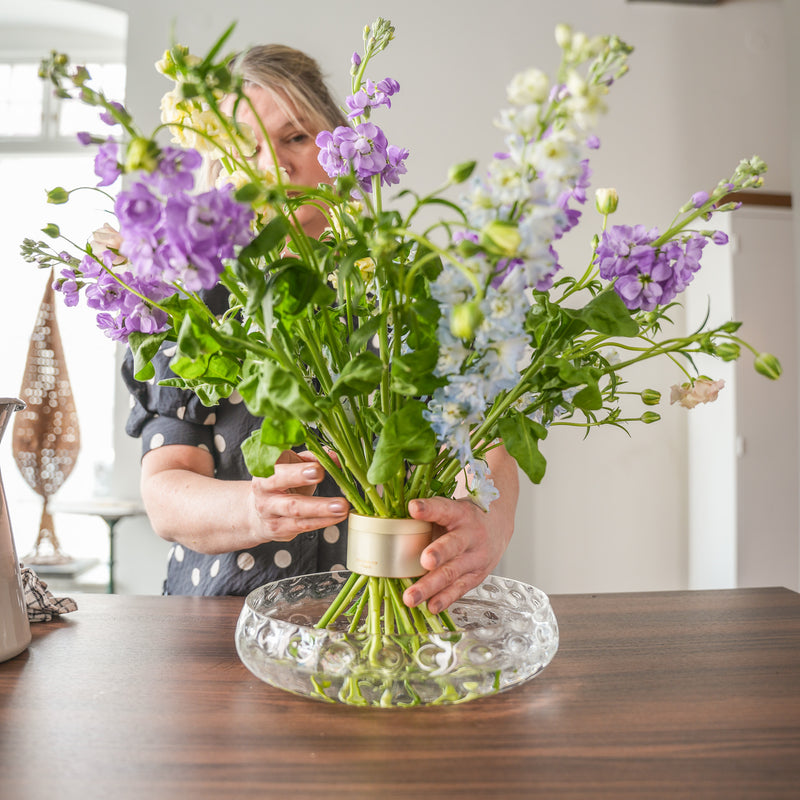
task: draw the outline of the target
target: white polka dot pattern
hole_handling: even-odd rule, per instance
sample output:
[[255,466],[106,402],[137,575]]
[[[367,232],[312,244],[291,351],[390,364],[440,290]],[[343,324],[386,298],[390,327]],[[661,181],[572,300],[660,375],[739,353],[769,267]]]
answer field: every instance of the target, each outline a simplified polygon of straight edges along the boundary
[[237,564],[239,568],[243,571],[248,571],[253,568],[255,564],[255,560],[252,554],[248,552],[241,552],[237,557]]
[[324,539],[328,544],[333,544],[339,541],[340,536],[340,532],[338,526],[329,526],[324,529],[323,534]]
[[156,433],[151,437],[150,442],[150,448],[155,449],[161,447],[164,443],[164,435],[160,433]]
[[274,556],[274,562],[276,566],[283,569],[288,567],[292,561],[292,557],[290,552],[282,549],[277,551]]
[[225,439],[219,434],[214,435],[214,443],[216,448],[219,453],[223,453],[227,447]]

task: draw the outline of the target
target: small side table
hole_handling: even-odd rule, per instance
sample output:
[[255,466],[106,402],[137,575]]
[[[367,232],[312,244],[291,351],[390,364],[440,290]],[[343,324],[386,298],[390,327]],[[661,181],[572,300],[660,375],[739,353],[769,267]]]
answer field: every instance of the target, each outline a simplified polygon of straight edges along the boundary
[[52,504],[52,511],[58,513],[68,513],[101,517],[108,527],[109,549],[108,566],[109,570],[108,593],[111,594],[115,593],[115,578],[114,574],[115,558],[115,541],[116,527],[123,519],[144,514],[144,508],[138,503],[134,501],[119,500],[111,498],[95,498],[85,501],[60,501]]

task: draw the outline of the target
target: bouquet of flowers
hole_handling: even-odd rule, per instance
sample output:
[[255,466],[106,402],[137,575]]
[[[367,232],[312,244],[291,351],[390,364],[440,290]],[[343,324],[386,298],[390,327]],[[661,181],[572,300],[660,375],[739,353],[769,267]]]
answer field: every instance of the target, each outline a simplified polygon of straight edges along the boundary
[[[737,321],[676,336],[665,334],[676,299],[700,268],[703,248],[725,244],[726,236],[707,226],[712,214],[736,209],[728,194],[761,186],[766,166],[758,156],[740,162],[728,179],[691,195],[666,228],[607,224],[619,201],[614,189],[597,190],[592,255],[582,274],[561,273],[557,243],[581,220],[589,188],[589,153],[600,145],[592,131],[613,83],[625,74],[631,47],[615,36],[588,37],[562,24],[555,32],[563,57],[554,78],[535,68],[515,76],[508,87],[508,107],[496,118],[506,144],[480,171],[473,161],[452,166],[441,188],[423,196],[405,189],[402,212],[385,204],[384,193],[401,179],[409,152],[390,142],[373,118],[388,110],[400,84],[392,78],[367,78],[373,59],[394,39],[393,25],[380,18],[365,29],[363,53],[351,58],[352,94],[346,101],[349,124],[318,134],[319,160],[332,180],[318,186],[294,186],[280,169],[262,172],[253,165],[253,131],[236,121],[235,108],[250,101],[224,47],[230,28],[202,59],[175,45],[157,66],[175,85],[162,101],[163,123],[152,135],[139,129],[126,109],[92,87],[89,73],[55,52],[41,66],[59,96],[95,105],[115,133],[107,138],[81,134],[83,144],[99,146],[95,162],[100,190],[125,174],[125,188],[110,199],[117,223],[87,245],[68,247],[27,239],[22,247],[25,259],[60,271],[54,283],[70,307],[84,297],[105,334],[130,345],[140,381],[153,377],[152,358],[166,341],[176,347],[167,384],[190,389],[208,406],[237,391],[263,425],[243,446],[247,465],[254,476],[270,476],[281,452],[302,445],[318,458],[359,516],[404,518],[410,499],[453,494],[460,477],[475,502],[486,509],[497,495],[485,458],[501,442],[532,482],[541,482],[547,465],[541,444],[558,425],[625,427],[658,420],[659,391],[627,389],[627,368],[653,358],[666,358],[682,377],[673,397],[688,406],[713,399],[720,385],[699,373],[693,359],[703,353],[728,361],[750,349],[756,370],[772,379],[781,373],[776,357],[757,351],[739,337]],[[390,634],[451,627],[450,618],[403,606],[401,592],[413,579],[353,574],[320,625],[346,614],[350,629]],[[296,221],[296,212],[309,203],[325,213],[329,226],[319,238],[310,238]],[[222,284],[229,294],[229,308],[220,318],[209,310],[201,293]],[[420,211],[433,207],[441,219],[419,231]],[[636,395],[646,407],[627,416],[621,401]],[[48,193],[51,203],[66,202],[70,193],[59,186]],[[219,177],[211,187],[200,182],[211,162]],[[57,241],[60,229],[51,223],[43,231]],[[170,145],[158,140],[165,128],[174,136]]]

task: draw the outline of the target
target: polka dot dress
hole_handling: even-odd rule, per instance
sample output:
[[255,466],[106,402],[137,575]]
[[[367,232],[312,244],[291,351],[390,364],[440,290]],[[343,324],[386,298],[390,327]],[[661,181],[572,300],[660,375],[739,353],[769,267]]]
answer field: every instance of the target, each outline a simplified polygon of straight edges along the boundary
[[[126,427],[127,434],[142,439],[143,453],[173,443],[204,448],[214,456],[216,478],[224,480],[250,479],[240,448],[242,441],[260,427],[260,420],[250,415],[237,392],[214,408],[204,407],[192,392],[158,385],[158,380],[170,374],[168,364],[171,354],[168,347],[154,359],[157,375],[155,380],[144,383],[134,380],[132,354],[127,352],[122,371],[124,379],[132,395],[132,406]],[[302,534],[290,542],[269,542],[246,550],[210,555],[198,553],[177,543],[169,550],[164,594],[201,595],[243,595],[263,584],[286,577],[343,568],[346,552],[347,522]],[[341,496],[339,489],[327,475],[316,491],[321,496]]]

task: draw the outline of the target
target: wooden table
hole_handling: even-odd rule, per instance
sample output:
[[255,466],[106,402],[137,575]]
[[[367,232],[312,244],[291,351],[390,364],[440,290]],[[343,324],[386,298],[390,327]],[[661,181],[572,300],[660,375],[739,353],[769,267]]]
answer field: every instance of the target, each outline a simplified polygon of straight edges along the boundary
[[346,798],[497,798],[746,798],[750,800],[800,797],[800,595],[783,588],[725,591],[557,596],[551,599],[561,627],[561,650],[539,677],[507,693],[458,706],[389,711],[331,706],[276,690],[252,677],[235,654],[233,634],[242,599],[87,595],[79,597],[79,611],[55,623],[33,625],[34,639],[27,652],[0,665],[0,796],[5,800],[68,800],[72,798],[216,798]]

